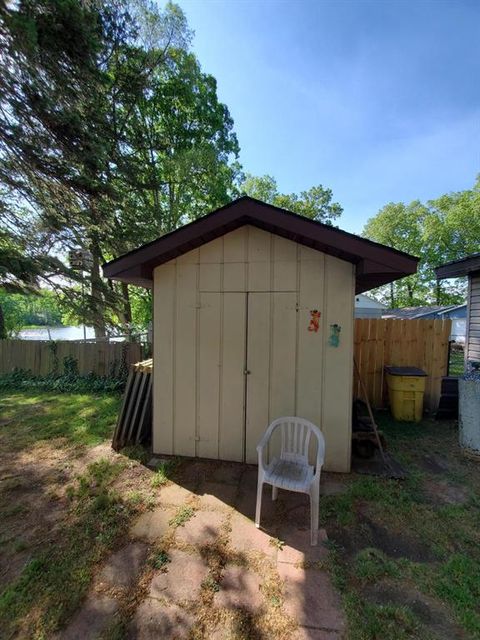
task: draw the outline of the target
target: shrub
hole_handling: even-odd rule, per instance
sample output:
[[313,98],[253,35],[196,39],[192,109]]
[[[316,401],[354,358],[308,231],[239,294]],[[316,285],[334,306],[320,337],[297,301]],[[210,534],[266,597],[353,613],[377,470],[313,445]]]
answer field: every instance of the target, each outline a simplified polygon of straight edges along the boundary
[[10,373],[1,375],[0,378],[0,390],[31,391],[29,390],[42,391],[65,392],[91,392],[95,393],[100,392],[123,392],[126,382],[126,377],[116,378],[101,376],[91,373],[85,375],[81,375],[75,372],[75,367],[67,368],[67,373],[61,374],[52,373],[45,376],[35,376],[29,371],[16,369]]

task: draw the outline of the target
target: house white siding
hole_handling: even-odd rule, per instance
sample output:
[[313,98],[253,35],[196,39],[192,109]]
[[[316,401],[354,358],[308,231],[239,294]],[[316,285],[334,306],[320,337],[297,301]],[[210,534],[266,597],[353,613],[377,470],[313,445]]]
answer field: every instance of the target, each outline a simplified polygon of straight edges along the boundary
[[467,361],[480,362],[480,273],[476,272],[469,277],[468,299],[467,322],[466,349],[466,357]]

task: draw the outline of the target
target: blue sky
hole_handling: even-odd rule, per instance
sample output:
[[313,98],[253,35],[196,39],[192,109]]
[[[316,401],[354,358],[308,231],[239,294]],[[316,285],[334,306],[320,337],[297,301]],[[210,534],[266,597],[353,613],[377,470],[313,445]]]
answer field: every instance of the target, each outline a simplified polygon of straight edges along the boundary
[[448,192],[471,187],[480,168],[480,2],[476,0],[428,1],[393,0],[324,2],[320,1],[179,0],[195,33],[193,48],[205,71],[217,77],[219,98],[229,106],[241,147],[240,159],[246,170],[257,175],[272,174],[283,192],[297,192],[320,183],[333,189],[335,199],[345,208],[339,226],[358,233],[368,218],[389,201],[427,200]]

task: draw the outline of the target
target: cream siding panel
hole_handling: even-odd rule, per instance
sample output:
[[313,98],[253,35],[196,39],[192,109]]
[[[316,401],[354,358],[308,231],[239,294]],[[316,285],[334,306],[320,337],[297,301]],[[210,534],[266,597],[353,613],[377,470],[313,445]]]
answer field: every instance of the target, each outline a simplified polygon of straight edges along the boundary
[[271,254],[272,234],[251,226],[248,226],[248,291],[252,292],[259,291],[271,291],[272,287],[271,282]]
[[[350,470],[351,427],[352,385],[353,370],[353,320],[354,280],[353,267],[350,263],[325,255],[325,286],[324,351],[322,376],[323,380],[322,428],[326,441],[326,469],[346,472]],[[341,328],[339,347],[334,347],[328,344],[332,324],[339,324]]]
[[217,292],[221,290],[222,286],[223,241],[223,238],[218,238],[204,245],[199,248],[200,281],[199,285],[200,291],[204,291]]
[[223,235],[224,257],[224,263],[240,263],[245,264],[247,260],[246,248],[247,249],[248,226],[244,226],[240,228]]
[[262,435],[269,423],[269,386],[271,322],[271,308],[272,296],[268,293],[248,293],[247,350],[247,368],[250,372],[247,379],[246,416],[246,442],[245,449],[247,463],[257,463],[257,456],[256,447]]
[[273,273],[273,291],[297,291],[297,273],[298,245],[290,240],[277,236],[273,236],[273,257],[272,261]]
[[244,445],[245,377],[244,372],[246,364],[246,294],[240,293],[223,293],[222,298],[223,306],[222,329],[222,356],[221,367],[219,437],[219,459],[242,462],[244,454]]
[[245,292],[247,289],[247,249],[248,227],[244,227],[228,233],[223,237],[223,278],[222,291]]
[[223,266],[223,291],[242,292],[246,292],[247,288],[246,284],[247,282],[247,264],[242,262],[243,263],[225,263]]
[[[323,357],[326,327],[324,301],[324,277],[325,265],[324,255],[315,252],[314,258],[308,253],[301,253],[300,272],[298,324],[297,387],[297,397],[296,404],[298,416],[305,418],[322,428],[322,418],[321,414],[322,400],[322,361]],[[319,332],[308,331],[311,317],[311,311],[316,309],[321,313]]]
[[177,259],[176,298],[175,331],[174,399],[174,455],[195,456],[196,418],[196,388],[197,378],[196,355],[197,313],[198,265],[186,260],[181,263]]
[[309,247],[303,245],[299,245],[300,259],[302,261],[308,260],[311,261],[324,261],[325,254],[324,254]]
[[220,237],[209,242],[203,245],[199,249],[199,262],[205,264],[209,263],[218,264],[223,262],[223,237]]
[[198,335],[197,406],[198,407],[197,438],[196,455],[201,457],[218,459],[219,423],[220,389],[220,362],[221,340],[221,293],[201,293],[200,300]]
[[221,291],[223,287],[222,284],[222,264],[200,263],[199,268],[199,287],[200,291],[209,292],[217,292]]
[[199,264],[199,249],[194,249],[176,258],[175,262],[179,265],[190,264]]
[[154,328],[153,354],[154,362],[153,387],[153,424],[152,443],[154,451],[160,451],[166,454],[173,454],[173,431],[174,425],[173,402],[174,393],[173,384],[174,360],[174,335],[175,283],[176,264],[172,262],[155,269],[154,278],[153,306]]
[[[270,351],[270,377],[269,412],[268,423],[281,416],[296,415],[295,399],[296,373],[297,323],[296,293],[275,292],[269,295],[273,303],[272,308],[270,340],[271,344]],[[278,455],[280,449],[279,432],[272,436],[269,451],[270,455]],[[258,425],[259,431],[256,435],[256,440],[258,444],[267,425]],[[294,265],[290,268],[294,269]]]
[[[326,440],[326,469],[344,471],[349,470],[351,427],[351,390],[353,347],[353,308],[354,270],[350,264],[250,226],[245,226],[157,268],[154,285],[155,370],[154,377],[154,427],[153,444],[155,453],[168,453],[252,462],[257,462],[256,446],[268,423],[279,415],[292,413],[310,419],[323,430]],[[341,324],[340,348],[327,345],[332,323]],[[319,333],[309,332],[310,312],[315,308],[321,312]],[[250,376],[244,375],[246,357]]]

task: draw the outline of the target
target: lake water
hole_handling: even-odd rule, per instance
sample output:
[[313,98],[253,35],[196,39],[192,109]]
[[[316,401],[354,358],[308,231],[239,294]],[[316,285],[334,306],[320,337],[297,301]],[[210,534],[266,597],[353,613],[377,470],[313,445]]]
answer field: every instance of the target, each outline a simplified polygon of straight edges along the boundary
[[[67,326],[41,327],[21,330],[18,334],[17,338],[28,340],[83,340],[84,336],[83,325],[79,326]],[[86,338],[91,339],[95,337],[94,327],[86,327]]]

